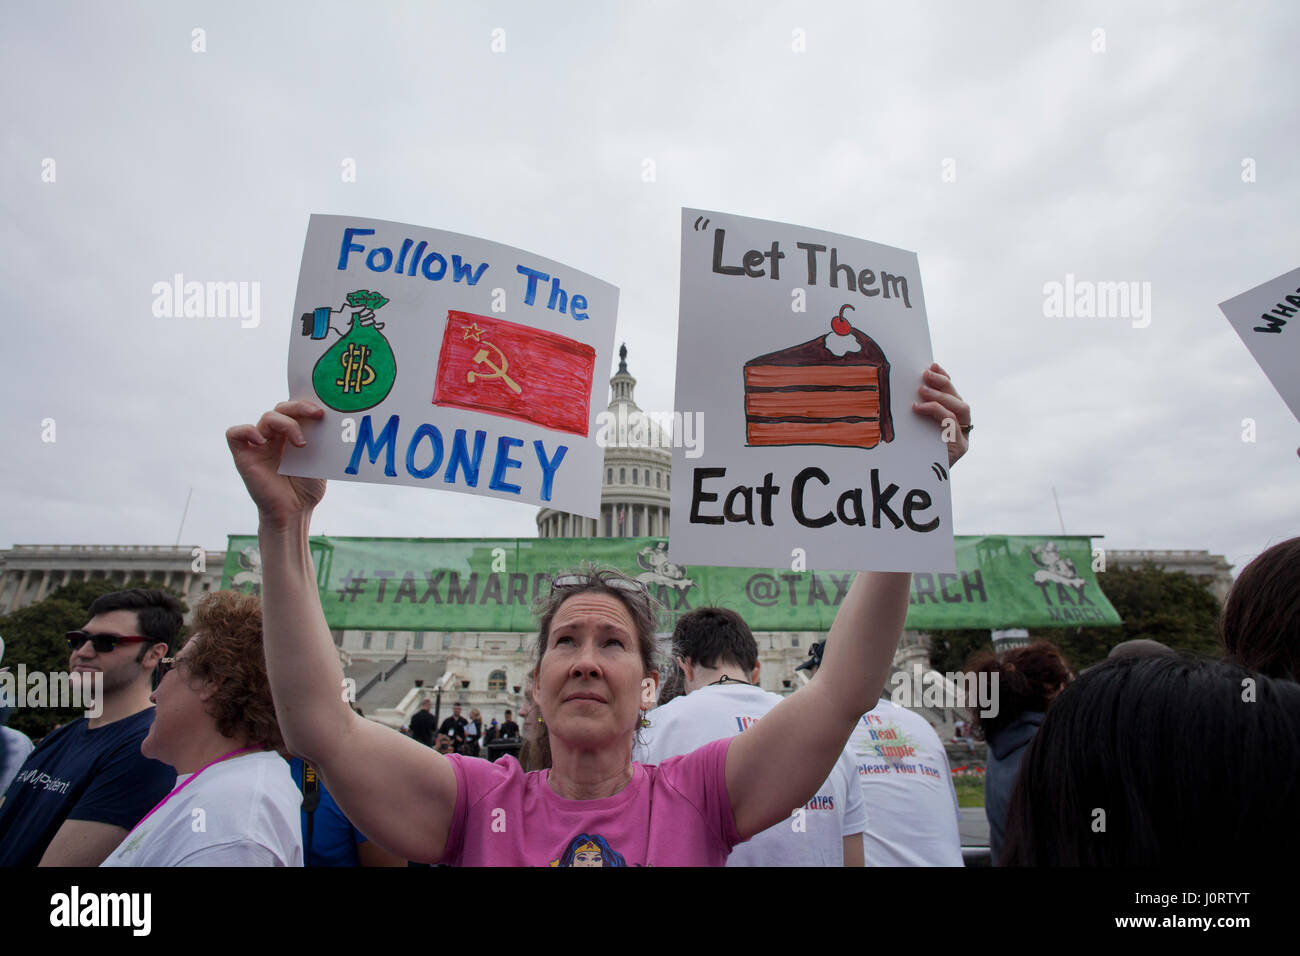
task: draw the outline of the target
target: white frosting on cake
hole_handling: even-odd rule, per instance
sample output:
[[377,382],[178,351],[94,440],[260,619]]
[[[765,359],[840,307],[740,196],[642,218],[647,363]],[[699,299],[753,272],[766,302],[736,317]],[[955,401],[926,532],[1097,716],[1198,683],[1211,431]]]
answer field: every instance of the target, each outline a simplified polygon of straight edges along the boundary
[[858,352],[862,350],[862,346],[852,334],[840,336],[833,331],[825,337],[824,343],[827,350],[837,357],[841,357],[851,352]]

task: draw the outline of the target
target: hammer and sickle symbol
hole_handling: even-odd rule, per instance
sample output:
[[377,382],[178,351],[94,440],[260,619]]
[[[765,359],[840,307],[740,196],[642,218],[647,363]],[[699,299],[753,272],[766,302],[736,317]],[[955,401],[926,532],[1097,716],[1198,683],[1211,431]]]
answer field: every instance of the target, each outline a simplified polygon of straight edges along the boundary
[[[520,395],[522,391],[520,387],[507,373],[508,361],[502,351],[490,342],[480,342],[486,348],[480,348],[472,360],[476,365],[485,365],[492,370],[490,375],[482,372],[468,371],[466,381],[473,384],[477,379],[489,380],[494,379],[500,379],[513,391]],[[500,366],[490,359],[488,349],[496,353],[500,361]]]

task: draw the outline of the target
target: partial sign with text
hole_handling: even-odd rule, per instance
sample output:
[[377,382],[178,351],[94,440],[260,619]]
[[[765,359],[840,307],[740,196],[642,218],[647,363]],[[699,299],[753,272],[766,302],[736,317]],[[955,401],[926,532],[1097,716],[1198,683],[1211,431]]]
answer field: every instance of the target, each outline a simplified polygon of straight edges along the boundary
[[592,516],[599,515],[602,451],[598,446],[596,416],[607,404],[601,371],[611,366],[618,293],[615,287],[557,262],[480,238],[378,220],[314,215],[310,221],[300,272],[288,364],[290,396],[325,406],[325,422],[311,425],[306,449],[286,448],[280,471],[294,475],[435,488],[514,500]]
[[1295,416],[1300,419],[1300,287],[1300,267],[1228,300],[1219,306],[1254,358]]
[[954,569],[948,458],[939,427],[910,408],[932,354],[916,254],[875,243],[792,225],[690,209],[683,210],[676,408],[709,416],[709,438],[700,457],[688,460],[677,447],[673,460],[671,555],[674,561],[727,566],[766,567],[805,563],[808,568],[943,571]]

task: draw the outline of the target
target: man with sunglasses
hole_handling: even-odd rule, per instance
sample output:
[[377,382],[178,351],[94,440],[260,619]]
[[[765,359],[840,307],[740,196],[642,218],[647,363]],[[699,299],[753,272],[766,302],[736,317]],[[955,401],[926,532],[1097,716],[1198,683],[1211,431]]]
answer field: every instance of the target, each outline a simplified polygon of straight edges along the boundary
[[152,674],[179,634],[182,618],[179,602],[159,590],[133,589],[102,595],[91,604],[89,621],[81,630],[68,632],[69,668],[75,681],[102,683],[100,715],[72,721],[45,737],[22,765],[0,804],[0,866],[98,866],[130,830],[175,784],[175,771],[164,763],[144,757],[139,750],[154,720],[154,710],[150,700]]

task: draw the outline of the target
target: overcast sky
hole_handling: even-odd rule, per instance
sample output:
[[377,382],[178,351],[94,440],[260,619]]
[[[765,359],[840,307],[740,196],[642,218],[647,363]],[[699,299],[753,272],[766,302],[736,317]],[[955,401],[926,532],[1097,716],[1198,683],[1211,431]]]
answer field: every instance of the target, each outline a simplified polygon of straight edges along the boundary
[[[917,251],[936,356],[973,408],[972,450],[952,476],[957,533],[1058,533],[1055,487],[1067,532],[1103,534],[1109,548],[1211,549],[1239,567],[1269,544],[1300,533],[1300,428],[1216,305],[1300,264],[1296,41],[1300,8],[1290,3],[1197,4],[879,3],[69,3],[8,1],[0,52],[5,71],[0,129],[0,234],[3,238],[5,454],[0,460],[0,543],[173,544],[190,487],[194,491],[181,542],[224,549],[227,534],[255,531],[255,514],[224,446],[223,431],[283,399],[299,257],[311,212],[369,216],[483,236],[573,265],[621,288],[617,342],[626,342],[642,409],[673,408],[681,206],[798,223]],[[335,482],[312,530],[342,535],[535,536],[534,507],[416,489]],[[179,273],[187,279],[260,282],[261,321],[154,317],[152,286]],[[1150,283],[1150,319],[1045,316],[1044,285],[1075,280]]]

